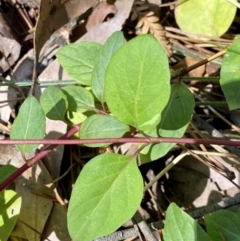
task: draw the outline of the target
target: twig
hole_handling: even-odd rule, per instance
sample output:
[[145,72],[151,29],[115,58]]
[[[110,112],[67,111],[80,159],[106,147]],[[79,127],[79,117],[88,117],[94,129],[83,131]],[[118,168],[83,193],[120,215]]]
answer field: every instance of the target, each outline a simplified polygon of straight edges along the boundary
[[202,60],[195,64],[183,69],[180,73],[176,75],[171,77],[171,80],[175,79],[179,77],[182,77],[194,69],[195,69],[215,59],[225,54],[226,52],[226,50],[223,50],[207,58]]
[[203,208],[198,209],[189,213],[189,215],[195,219],[199,218],[205,215],[205,214],[213,212],[219,210],[229,208],[240,203],[240,196],[239,194],[233,197],[227,197],[223,198],[220,202],[207,206]]
[[124,138],[107,138],[85,139],[71,139],[73,140],[65,139],[24,139],[0,140],[0,145],[7,145],[12,144],[23,145],[28,144],[61,145],[79,145],[88,144],[111,143],[146,143],[150,144],[163,143],[170,143],[189,144],[193,144],[200,145],[198,144],[211,145],[236,146],[240,146],[240,141],[223,140],[213,139],[204,139],[184,138],[162,137],[152,137],[148,138],[142,137],[132,137],[126,138],[128,137]]
[[145,221],[141,216],[139,212],[137,211],[134,216],[133,219],[133,220],[139,228],[142,233],[144,236],[146,240],[151,241],[157,241],[156,237],[153,235],[152,231],[149,227]]
[[195,102],[195,106],[204,106],[202,105],[206,106],[204,105],[217,106],[226,106],[228,105],[226,101],[204,101],[202,102]]
[[187,155],[189,155],[189,153],[188,152],[184,152],[182,153],[178,156],[168,165],[159,173],[144,187],[144,193],[149,188],[157,181],[168,171]]

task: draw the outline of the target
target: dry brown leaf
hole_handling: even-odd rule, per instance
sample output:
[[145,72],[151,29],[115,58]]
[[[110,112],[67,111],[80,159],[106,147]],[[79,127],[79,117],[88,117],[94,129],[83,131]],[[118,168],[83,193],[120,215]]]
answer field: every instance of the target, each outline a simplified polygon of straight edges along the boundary
[[[54,197],[53,187],[52,189],[45,186],[53,181],[51,177],[42,163],[39,162],[31,168],[27,170],[19,177],[15,181],[15,188],[17,193],[22,197],[22,201],[21,210],[19,218],[18,229],[13,232],[13,235],[22,237],[26,237],[27,240],[36,241],[40,241],[42,237],[38,234],[42,233],[53,205],[53,200],[42,196],[48,194]],[[20,152],[19,152],[14,145],[0,146],[0,150],[1,156],[0,161],[0,165],[10,164],[18,168],[20,168],[25,162]],[[25,222],[29,227],[25,226],[21,221]],[[36,230],[40,233],[38,233],[34,230]]]
[[18,59],[20,52],[21,47],[19,43],[13,38],[13,34],[11,30],[8,26],[8,25],[4,19],[4,18],[0,12],[0,74],[2,74],[8,70],[15,62]]
[[116,6],[111,4],[109,4],[106,2],[101,2],[101,3],[97,5],[94,9],[92,13],[89,17],[86,24],[86,30],[88,31],[97,25],[103,22],[106,17],[110,14],[116,14],[117,10]]
[[122,30],[122,26],[126,20],[129,16],[134,0],[121,0],[117,1],[116,1],[115,5],[118,11],[115,15],[110,21],[104,22],[103,23],[96,26],[84,35],[79,41],[92,41],[97,42],[103,44],[107,39],[110,35],[116,31],[118,31]]
[[[41,241],[41,233],[42,233],[48,218],[51,212],[53,204],[53,200],[48,197],[56,197],[53,191],[53,187],[49,188],[46,186],[51,183],[52,183],[52,179],[42,162],[39,162],[31,168],[25,171],[22,176],[17,179],[16,184],[16,190],[18,194],[22,197],[22,203],[20,215],[19,219],[28,225],[22,225],[24,231],[26,235],[28,240],[37,241]],[[26,161],[22,160],[22,164]],[[37,229],[38,233],[35,231]]]
[[[0,86],[0,101],[4,103],[0,103],[0,120],[7,124],[10,119],[11,114],[12,110],[14,107],[16,103],[16,101],[7,102],[9,99],[13,100],[17,98],[17,91],[8,86]],[[5,100],[6,102],[4,102]]]
[[70,21],[78,17],[96,4],[96,0],[87,0],[89,1],[81,0],[42,0],[40,6],[39,13],[39,17],[37,22],[36,27],[34,38],[34,46],[35,50],[36,60],[38,60],[41,49],[46,42],[54,32]]
[[[58,241],[71,240],[71,239],[68,232],[67,225],[67,214],[66,207],[61,205],[58,203],[54,202],[52,210],[47,222],[45,228],[43,232],[43,237],[47,237],[46,241],[49,240],[54,241]],[[61,222],[58,221],[61,220]]]

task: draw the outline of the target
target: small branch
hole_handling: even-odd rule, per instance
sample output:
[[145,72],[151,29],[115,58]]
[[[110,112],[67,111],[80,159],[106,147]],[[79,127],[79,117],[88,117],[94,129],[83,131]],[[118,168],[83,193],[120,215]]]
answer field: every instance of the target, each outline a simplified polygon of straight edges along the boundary
[[204,207],[196,210],[189,213],[189,215],[195,219],[199,218],[205,215],[206,214],[223,209],[229,208],[236,205],[240,203],[240,196],[239,194],[233,197],[227,197],[223,198],[220,202]]
[[136,224],[144,236],[146,240],[151,241],[157,241],[157,240],[153,233],[152,232],[152,231],[147,224],[140,214],[139,211],[137,211],[132,219],[135,224],[136,222]]
[[197,144],[212,145],[235,146],[240,146],[240,141],[221,140],[213,139],[205,139],[183,138],[161,137],[152,137],[148,138],[142,137],[132,137],[128,138],[107,138],[85,139],[67,140],[60,138],[62,139],[34,139],[22,140],[18,139],[6,140],[0,140],[0,145],[19,144],[17,145],[30,144],[39,144],[62,145],[75,145],[88,144],[109,143],[146,143],[151,144],[164,143],[168,143],[191,144]]
[[149,188],[156,182],[164,175],[173,167],[187,155],[189,155],[189,153],[185,151],[186,152],[184,152],[179,155],[171,162],[160,172],[148,183],[147,184],[144,188],[144,192],[146,192],[148,189]]
[[[201,83],[219,83],[219,81],[220,77],[183,77],[181,80],[185,83],[186,83],[190,82],[194,80],[195,81],[197,81]],[[173,83],[177,81],[172,81]]]
[[201,106],[205,105],[216,106],[227,106],[228,105],[226,101],[205,101],[203,102],[195,102],[195,106]]
[[194,69],[195,69],[205,64],[206,64],[211,61],[225,54],[226,52],[226,50],[223,50],[207,58],[202,60],[195,64],[183,69],[180,73],[176,75],[171,77],[171,80],[181,77],[182,77]]
[[41,159],[49,153],[53,149],[58,145],[86,144],[105,143],[145,143],[149,144],[158,143],[167,143],[190,144],[196,144],[213,145],[236,146],[240,146],[240,141],[219,140],[213,139],[204,139],[182,138],[152,137],[142,138],[138,137],[128,138],[104,138],[92,139],[70,140],[66,140],[76,133],[79,129],[79,126],[75,126],[64,135],[58,139],[38,140],[0,140],[0,145],[17,144],[51,144],[48,146],[33,157],[29,162],[25,164],[2,183],[0,185],[0,192],[4,189],[26,170],[32,166]]

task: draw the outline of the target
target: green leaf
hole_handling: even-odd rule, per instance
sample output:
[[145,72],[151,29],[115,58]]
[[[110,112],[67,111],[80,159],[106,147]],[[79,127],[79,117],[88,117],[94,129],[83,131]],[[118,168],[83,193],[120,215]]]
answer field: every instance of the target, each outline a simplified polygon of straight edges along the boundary
[[67,120],[70,122],[74,124],[78,124],[83,122],[87,117],[82,113],[78,112],[67,111],[66,116]]
[[223,92],[225,96],[230,110],[240,108],[240,71],[239,67],[240,57],[240,37],[233,42],[233,43],[228,49],[228,50],[224,56],[222,61],[222,65],[220,73],[220,84]]
[[150,35],[143,35],[135,38],[119,49],[116,52],[111,59],[106,71],[105,90],[105,99],[110,110],[114,116],[124,123],[135,127],[140,130],[150,130],[158,124],[160,120],[160,113],[164,108],[168,101],[170,93],[170,74],[167,55],[156,38]]
[[[46,124],[44,111],[42,109],[39,103],[35,97],[31,96],[30,95],[24,102],[21,106],[18,115],[13,124],[10,136],[11,139],[43,139],[45,132]],[[18,148],[20,152],[25,153],[35,150],[38,146],[38,144],[31,145],[23,144],[21,145],[17,145],[17,149]]]
[[68,218],[68,228],[70,235],[73,240],[89,241],[108,234],[114,231],[133,216],[140,204],[143,193],[143,181],[141,175],[137,166],[136,159],[130,156],[125,156],[117,154],[109,153],[107,154],[99,155],[85,165],[78,178],[73,189],[71,197],[67,216]]
[[[82,124],[79,133],[81,139],[86,139],[107,138],[116,138],[120,137],[129,130],[129,127],[115,118],[115,117],[107,115],[99,115],[95,114],[86,119]],[[111,144],[109,143],[103,143],[99,144],[86,144],[86,146],[95,147],[100,147],[105,146]]]
[[206,221],[207,232],[210,238],[215,241],[235,241],[240,240],[240,218],[239,214],[226,210],[221,210],[205,215],[204,217],[205,223]]
[[0,240],[3,241],[7,241],[10,236],[13,229],[17,221],[20,212],[21,204],[21,197],[19,197],[17,193],[11,190],[0,191]]
[[18,169],[14,166],[10,165],[6,165],[1,167],[0,168],[0,183],[1,183],[5,180],[13,173]]
[[99,99],[101,103],[105,102],[104,97],[104,93],[105,73],[106,69],[109,63],[110,59],[117,49],[124,45],[125,40],[124,39],[123,33],[119,31],[117,31],[110,36],[105,43],[100,53],[100,56],[97,62],[94,67],[92,75],[92,90],[95,96]]
[[94,98],[91,92],[87,90],[82,87],[78,86],[66,86],[62,88],[62,89],[64,93],[67,97],[68,103],[68,109],[69,111],[78,112],[83,112],[87,110],[91,110],[95,109],[94,100]]
[[195,105],[193,94],[191,92],[184,84],[173,84],[171,87],[171,95],[169,101],[167,105],[162,113],[161,121],[160,126],[159,124],[160,129],[167,130],[176,130],[182,127],[190,122],[193,112]]
[[55,120],[65,120],[65,114],[67,110],[68,106],[67,98],[64,94],[60,89],[56,87],[51,86],[47,88],[46,88],[42,94],[40,98],[40,103],[46,116],[50,119]]
[[166,217],[163,238],[164,236],[164,241],[211,241],[211,240],[204,231],[198,223],[192,218],[178,207],[175,203],[171,203],[168,208],[166,213]]
[[181,29],[187,32],[192,36],[190,33],[193,33],[207,35],[215,37],[218,37],[224,34],[229,28],[235,16],[236,10],[236,6],[226,0],[191,0],[185,1],[179,0],[180,4],[178,4],[175,10],[175,16],[177,23]]
[[[167,105],[164,109],[161,115],[161,121],[157,127],[150,131],[145,132],[147,135],[155,137],[182,137],[184,134],[191,119],[193,112],[195,104],[194,98],[190,90],[183,84],[173,84],[171,87],[171,95],[169,101]],[[145,163],[151,160],[155,160],[165,155],[176,143],[161,143],[159,144],[155,144],[147,147],[142,150],[141,155],[141,163]]]
[[94,66],[98,57],[99,52],[103,46],[99,44],[92,42],[83,42],[85,41],[78,43],[70,44],[60,49],[56,54],[58,60],[64,69],[70,77],[82,84],[87,85],[91,85],[91,77]]

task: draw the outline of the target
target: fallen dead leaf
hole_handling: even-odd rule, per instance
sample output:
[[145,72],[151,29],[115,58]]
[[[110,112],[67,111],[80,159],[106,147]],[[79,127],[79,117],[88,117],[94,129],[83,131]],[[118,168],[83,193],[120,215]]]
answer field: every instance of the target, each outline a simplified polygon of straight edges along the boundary
[[86,25],[86,30],[89,31],[89,30],[103,22],[106,17],[110,14],[116,14],[117,10],[116,6],[111,4],[109,4],[106,2],[102,2],[96,6],[91,14],[88,19]]
[[76,42],[85,41],[91,41],[103,44],[111,34],[122,29],[122,26],[127,18],[129,17],[132,7],[134,0],[123,0],[119,1],[116,1],[115,5],[118,11],[115,15],[110,21],[104,22],[98,25],[93,28],[88,32],[80,39]]
[[14,36],[10,28],[9,28],[7,23],[2,15],[1,11],[0,14],[0,74],[2,74],[11,68],[11,66],[15,63],[19,56],[21,47],[19,43],[15,40],[13,36]]
[[36,29],[34,37],[34,46],[35,50],[36,60],[38,60],[40,52],[43,46],[53,33],[67,23],[75,18],[76,18],[85,12],[96,4],[96,0],[87,0],[89,1],[81,0],[71,0],[67,1],[55,0],[42,0],[40,6],[39,13],[39,17],[36,25]]
[[16,40],[5,37],[4,37],[0,35],[0,44],[1,42],[0,49],[0,74],[2,74],[5,72],[15,63],[19,56],[21,47],[19,43]]
[[[21,210],[18,223],[18,227],[17,231],[13,233],[14,236],[27,237],[27,240],[36,241],[40,241],[42,237],[38,234],[41,234],[44,228],[52,209],[53,204],[53,200],[48,196],[55,197],[53,190],[54,187],[48,187],[47,185],[52,182],[52,179],[44,165],[40,162],[34,165],[34,166],[23,173],[15,182],[15,187],[16,191],[22,198],[22,203]],[[22,166],[25,162],[22,157],[19,151],[12,144],[7,146],[0,146],[1,159],[0,160],[0,165],[5,165],[8,163],[18,168]]]

